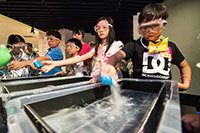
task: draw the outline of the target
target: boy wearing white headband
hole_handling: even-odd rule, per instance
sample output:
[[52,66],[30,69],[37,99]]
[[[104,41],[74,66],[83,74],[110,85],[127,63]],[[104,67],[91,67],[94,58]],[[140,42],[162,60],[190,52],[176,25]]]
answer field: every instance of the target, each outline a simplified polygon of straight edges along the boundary
[[129,60],[127,59],[131,58],[133,62],[133,78],[148,79],[156,79],[171,80],[171,64],[175,64],[180,70],[181,74],[182,83],[178,83],[178,87],[181,89],[188,89],[190,85],[191,79],[191,69],[189,65],[182,54],[173,42],[168,41],[168,38],[165,38],[161,35],[167,23],[166,18],[167,20],[168,14],[166,8],[163,4],[159,3],[154,3],[156,4],[152,4],[145,6],[139,16],[139,24],[138,31],[142,36],[138,40],[129,42],[127,45],[114,55],[110,57],[108,61],[108,65],[103,66],[101,73],[104,75],[109,74],[110,76],[114,76],[116,72],[113,66],[122,59]]

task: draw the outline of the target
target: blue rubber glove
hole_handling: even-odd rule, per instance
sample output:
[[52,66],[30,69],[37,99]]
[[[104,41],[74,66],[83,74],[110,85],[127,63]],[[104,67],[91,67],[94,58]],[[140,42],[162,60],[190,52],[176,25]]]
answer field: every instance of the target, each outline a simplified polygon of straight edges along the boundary
[[104,84],[109,85],[113,85],[113,83],[112,78],[108,75],[106,76],[100,75],[100,81]]
[[42,65],[38,60],[34,60],[33,65],[34,63],[35,67],[40,68],[42,67]]

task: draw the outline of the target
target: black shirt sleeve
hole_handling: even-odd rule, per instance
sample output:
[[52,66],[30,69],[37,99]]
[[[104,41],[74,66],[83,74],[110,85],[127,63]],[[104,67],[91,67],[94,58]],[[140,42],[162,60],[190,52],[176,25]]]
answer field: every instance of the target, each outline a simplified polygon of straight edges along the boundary
[[177,65],[181,63],[185,58],[182,54],[178,48],[173,42],[169,42],[169,47],[173,48],[172,49],[172,64],[173,64]]
[[125,51],[126,57],[123,59],[128,60],[130,58],[132,58],[135,50],[135,46],[136,40],[135,42],[134,40],[130,42],[125,45],[126,46],[121,49],[124,53]]

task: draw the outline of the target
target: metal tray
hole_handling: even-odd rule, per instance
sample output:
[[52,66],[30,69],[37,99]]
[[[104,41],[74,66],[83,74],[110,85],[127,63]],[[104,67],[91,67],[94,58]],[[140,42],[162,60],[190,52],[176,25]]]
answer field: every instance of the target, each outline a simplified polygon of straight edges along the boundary
[[43,77],[39,76],[38,78],[34,77],[35,78],[27,78],[21,79],[5,80],[1,82],[2,90],[3,93],[10,93],[18,91],[22,91],[34,89],[39,88],[46,87],[50,85],[54,85],[53,86],[65,84],[79,82],[83,81],[87,81],[92,78],[91,77],[83,76],[84,77],[68,76],[51,76]]
[[[87,132],[125,132],[123,133],[132,132],[150,132],[163,131],[158,128],[163,126],[162,122],[163,124],[175,130],[180,130],[180,118],[177,119],[175,127],[165,123],[166,119],[170,119],[170,117],[167,118],[165,114],[169,114],[169,110],[167,105],[171,105],[168,103],[175,103],[176,107],[177,107],[174,114],[178,114],[179,115],[180,111],[177,99],[178,95],[174,88],[177,90],[177,85],[169,81],[149,80],[127,79],[122,79],[119,83],[121,87],[121,95],[131,98],[130,102],[134,103],[129,109],[130,113],[127,117],[125,114],[120,114],[124,117],[113,116],[117,119],[110,124],[106,120],[104,127],[98,119],[105,120],[110,117],[112,118],[112,114],[105,115],[100,117],[94,113],[91,109],[96,105],[105,101],[110,98],[111,91],[109,86],[103,85],[95,87],[94,88],[55,98],[33,103],[25,105],[24,109],[27,114],[39,132],[78,132],[82,131]],[[77,115],[77,111],[78,112],[84,111],[91,111],[89,119],[82,119],[83,116]],[[126,121],[126,118],[135,118],[128,121]],[[163,113],[165,117],[163,119]]]
[[[81,84],[82,82],[88,82],[89,85],[89,79],[90,81],[91,77],[83,76],[84,77],[66,76],[61,76],[57,77],[57,76],[55,77],[50,77],[46,78],[44,77],[41,79],[33,78],[35,79],[24,79],[16,80],[16,79],[12,81],[6,82],[1,83],[0,87],[1,91],[0,100],[6,102],[9,100],[22,96],[35,94],[47,92],[57,90],[60,88],[56,88],[56,86],[70,84],[79,82],[81,86]],[[85,84],[87,83],[83,83]]]
[[[25,96],[30,96],[27,98],[23,98],[23,100],[19,99],[17,100],[15,105],[19,106],[20,105],[21,106],[17,108],[23,108],[23,105],[24,101],[27,102],[33,101],[40,98],[40,97],[44,98],[46,96],[43,96],[37,97],[36,94],[46,93],[59,90],[71,88],[84,85],[90,84],[90,81],[88,81],[92,78],[88,76],[79,77],[73,76],[46,76],[42,77],[41,76],[37,77],[22,78],[16,79],[9,79],[1,80],[0,85],[1,92],[0,95],[0,112],[5,122],[6,120],[6,115],[5,106],[7,102],[13,99],[14,99]],[[34,98],[31,97],[31,95],[34,95]]]

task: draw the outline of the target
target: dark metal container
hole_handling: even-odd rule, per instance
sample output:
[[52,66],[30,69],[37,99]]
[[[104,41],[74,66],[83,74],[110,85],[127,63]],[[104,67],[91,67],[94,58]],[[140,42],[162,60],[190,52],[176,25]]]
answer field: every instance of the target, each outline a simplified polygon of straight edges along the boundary
[[[79,77],[71,76],[59,75],[61,76],[46,76],[30,77],[26,78],[6,79],[1,79],[0,86],[0,113],[1,113],[4,120],[6,121],[5,104],[9,101],[16,98],[25,96],[29,95],[34,95],[44,93],[65,89],[76,87],[78,86],[90,84],[90,81],[88,81],[92,78],[88,76]],[[22,103],[20,102],[19,104],[22,104],[23,102]],[[20,106],[23,108],[23,105]],[[31,100],[33,99],[29,99],[29,101]]]
[[[76,116],[76,112],[80,112],[80,110],[89,110],[93,109],[93,105],[97,103],[101,103],[107,99],[109,99],[111,94],[110,86],[102,85],[97,85],[96,87],[85,89],[85,90],[70,94],[64,96],[46,100],[25,105],[24,109],[27,114],[39,132],[78,132],[82,131],[91,132],[121,132],[125,133],[142,132],[162,132],[169,129],[173,131],[181,132],[180,114],[179,99],[177,83],[171,81],[149,80],[127,79],[123,79],[119,82],[121,89],[121,95],[122,95],[131,99],[130,101],[134,103],[132,108],[128,109],[131,113],[130,117],[135,117],[129,121],[125,123],[118,123],[125,118],[125,114],[121,114],[123,118],[116,119],[113,123],[112,127],[108,127],[109,123],[105,122],[106,124],[100,127],[99,118],[94,120],[95,116],[94,111],[90,117],[91,121],[89,120],[84,120],[80,117],[69,119],[62,123],[64,127],[59,126],[59,124],[55,127],[48,123],[44,118],[56,114],[55,112],[59,112],[66,109],[68,111],[60,115],[55,115],[54,119],[58,119],[60,117],[67,117]],[[108,119],[109,115],[101,120]],[[70,128],[69,124],[74,124]],[[78,120],[79,124],[75,124]],[[68,129],[61,129],[66,127]],[[174,121],[174,116],[176,118]]]
[[56,86],[59,85],[72,83],[86,81],[88,81],[92,78],[90,77],[85,77],[87,76],[82,77],[68,76],[40,76],[36,77],[23,78],[13,79],[7,79],[1,80],[0,84],[2,87],[2,93],[10,93],[19,91],[23,91],[35,89],[40,88],[46,87],[50,85]]

